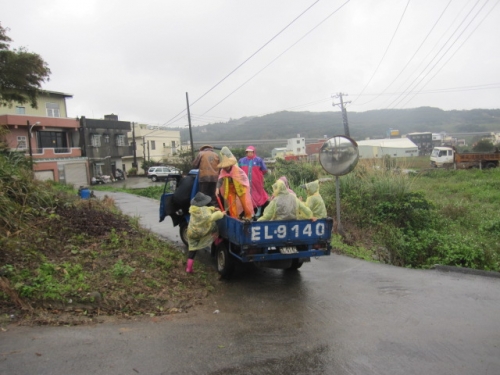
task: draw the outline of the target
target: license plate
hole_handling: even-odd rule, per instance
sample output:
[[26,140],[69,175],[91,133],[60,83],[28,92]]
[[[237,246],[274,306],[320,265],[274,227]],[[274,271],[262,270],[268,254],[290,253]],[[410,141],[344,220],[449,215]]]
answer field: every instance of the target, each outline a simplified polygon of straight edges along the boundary
[[280,253],[283,254],[291,254],[298,253],[296,247],[281,247],[280,249]]

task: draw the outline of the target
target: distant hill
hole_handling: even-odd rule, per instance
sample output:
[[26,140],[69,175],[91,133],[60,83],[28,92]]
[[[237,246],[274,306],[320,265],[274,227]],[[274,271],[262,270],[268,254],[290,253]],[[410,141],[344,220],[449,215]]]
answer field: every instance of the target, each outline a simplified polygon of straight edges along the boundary
[[[347,112],[350,134],[356,141],[368,138],[384,138],[389,128],[400,130],[401,134],[424,131],[454,133],[485,132],[493,131],[500,132],[500,109],[489,109],[459,110],[445,111],[437,108],[427,107],[422,107],[411,109],[374,110],[363,112]],[[295,137],[299,134],[306,138],[321,138],[344,134],[341,112],[293,112],[283,111],[259,117],[247,117],[223,123],[213,123],[205,126],[193,127],[193,139],[195,143],[225,140],[231,141],[238,140],[258,140],[285,139]],[[180,128],[183,142],[189,141],[189,130]]]

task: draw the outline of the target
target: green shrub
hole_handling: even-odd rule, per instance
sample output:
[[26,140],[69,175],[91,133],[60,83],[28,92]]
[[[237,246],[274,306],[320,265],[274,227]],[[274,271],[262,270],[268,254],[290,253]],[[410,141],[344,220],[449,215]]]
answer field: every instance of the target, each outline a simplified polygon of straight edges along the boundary
[[279,177],[286,176],[290,185],[290,188],[297,193],[300,193],[299,185],[316,180],[325,173],[319,164],[313,164],[304,162],[288,161],[281,159],[277,159],[273,171],[265,175],[265,189],[270,195],[272,192],[272,186]]
[[130,275],[136,270],[128,265],[124,264],[122,260],[119,260],[113,267],[112,271],[112,275],[116,278],[122,278],[130,276]]

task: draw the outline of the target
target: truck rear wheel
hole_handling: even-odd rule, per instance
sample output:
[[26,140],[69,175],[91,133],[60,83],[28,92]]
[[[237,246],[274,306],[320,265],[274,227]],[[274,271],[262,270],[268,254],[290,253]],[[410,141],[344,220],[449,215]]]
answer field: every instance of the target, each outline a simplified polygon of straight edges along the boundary
[[186,246],[188,246],[188,242],[187,235],[188,224],[187,222],[183,220],[179,225],[179,234],[182,241]]
[[227,248],[227,244],[223,241],[217,247],[216,258],[217,266],[217,270],[221,277],[226,278],[230,278],[234,272],[235,264],[235,260],[229,252]]
[[292,260],[292,263],[290,267],[288,268],[291,270],[298,270],[303,264],[304,263],[302,259],[300,259],[296,258]]
[[493,162],[488,162],[487,164],[486,162],[485,168],[488,169],[495,168],[496,166],[497,165]]

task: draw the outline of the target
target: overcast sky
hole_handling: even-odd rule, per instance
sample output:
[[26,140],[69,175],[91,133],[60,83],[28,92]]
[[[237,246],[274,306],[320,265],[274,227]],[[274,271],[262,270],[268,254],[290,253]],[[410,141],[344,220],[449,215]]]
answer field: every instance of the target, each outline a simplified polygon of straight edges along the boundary
[[190,96],[192,124],[197,125],[255,115],[263,115],[284,110],[322,112],[340,110],[333,95],[343,92],[348,111],[429,106],[446,109],[500,108],[500,0],[157,0],[132,1],[128,0],[0,0],[0,22],[13,40],[11,48],[24,47],[41,55],[53,73],[43,89],[73,94],[67,102],[70,117],[103,118],[104,114],[116,113],[120,120],[158,125],[187,126],[186,91]]

